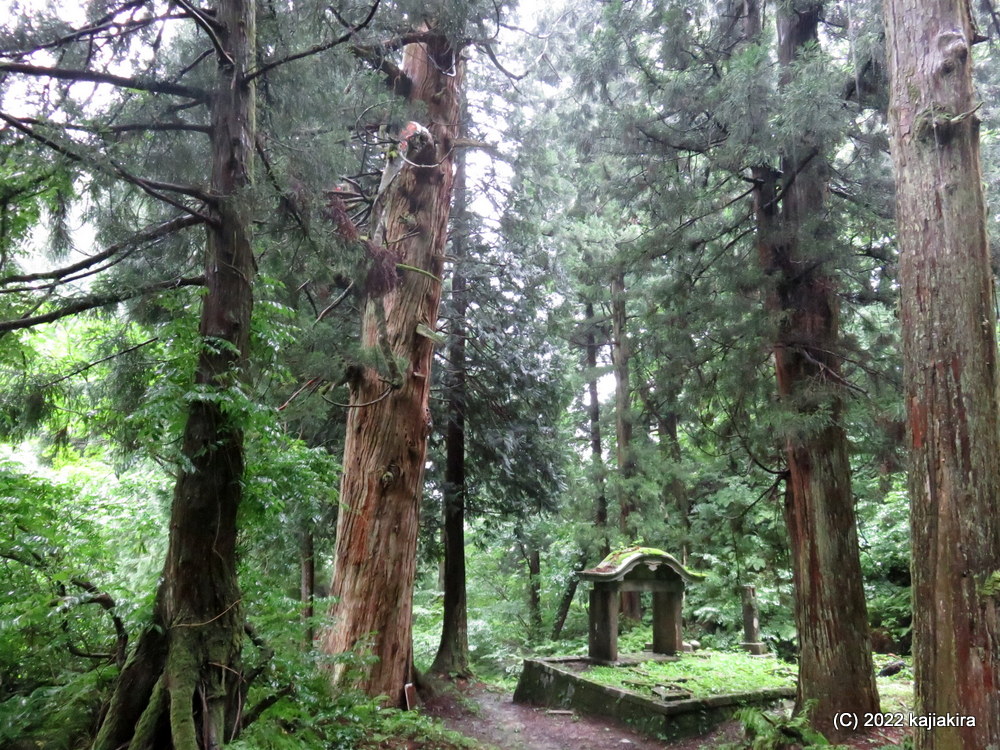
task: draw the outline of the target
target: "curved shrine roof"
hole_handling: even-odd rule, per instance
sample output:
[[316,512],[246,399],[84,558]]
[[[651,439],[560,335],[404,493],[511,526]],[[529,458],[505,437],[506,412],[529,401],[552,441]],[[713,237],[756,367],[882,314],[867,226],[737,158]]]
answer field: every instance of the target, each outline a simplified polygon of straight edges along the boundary
[[576,573],[581,580],[596,582],[622,581],[629,572],[644,564],[650,571],[654,571],[663,564],[674,571],[686,584],[702,580],[704,575],[693,572],[684,567],[675,557],[661,550],[647,547],[631,547],[611,552],[603,561],[593,568]]

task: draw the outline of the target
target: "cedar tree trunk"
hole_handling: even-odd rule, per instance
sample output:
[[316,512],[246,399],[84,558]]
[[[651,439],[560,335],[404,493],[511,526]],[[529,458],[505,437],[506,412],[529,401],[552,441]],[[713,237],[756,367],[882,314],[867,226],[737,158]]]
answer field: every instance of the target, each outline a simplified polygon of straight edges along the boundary
[[[609,555],[610,549],[607,531],[608,507],[605,489],[605,469],[603,461],[600,422],[600,405],[598,396],[597,371],[598,346],[596,332],[597,327],[593,302],[585,303],[585,366],[588,373],[588,421],[591,450],[591,470],[596,492],[594,507],[594,522],[599,534],[597,555],[600,560]],[[559,640],[579,584],[579,579],[574,573],[585,569],[588,557],[587,551],[583,549],[578,556],[573,574],[569,577],[557,608],[550,636],[551,640]]]
[[[348,418],[336,544],[331,628],[325,636],[324,649],[328,654],[342,654],[360,648],[377,657],[377,662],[364,667],[356,685],[372,696],[386,695],[391,705],[402,705],[404,684],[413,680],[411,629],[412,593],[415,570],[419,509],[430,420],[428,401],[434,341],[429,336],[436,329],[453,178],[453,143],[458,129],[460,66],[457,50],[442,36],[428,34],[428,41],[406,46],[402,73],[408,80],[411,99],[425,103],[429,119],[427,133],[418,132],[401,145],[404,153],[388,163],[376,205],[374,243],[391,262],[387,273],[370,275],[361,343],[387,353],[393,380],[388,387],[379,372],[367,367],[352,384],[351,407]],[[345,669],[339,664],[334,670],[334,682],[342,680]]]
[[[772,284],[767,304],[779,319],[774,352],[778,391],[783,403],[801,416],[801,426],[785,438],[788,467],[785,513],[792,558],[800,655],[796,711],[803,710],[807,701],[816,701],[810,722],[835,741],[851,732],[834,726],[834,715],[839,712],[865,713],[878,711],[878,698],[874,679],[853,502],[847,438],[841,422],[843,382],[837,355],[839,310],[834,282],[823,268],[824,247],[813,247],[833,239],[823,217],[827,175],[822,144],[806,137],[787,145],[780,175],[764,167],[753,170],[757,183],[755,195],[760,261]],[[778,43],[783,85],[789,84],[795,59],[807,44],[815,44],[822,3],[785,9],[778,17]]]
[[530,539],[527,546],[526,558],[528,565],[528,591],[529,621],[533,632],[532,637],[540,637],[543,624],[541,606],[541,586],[540,575],[541,571],[540,552]]
[[430,671],[442,675],[470,676],[467,616],[466,570],[464,526],[466,490],[465,456],[466,362],[466,318],[468,310],[468,290],[462,266],[468,255],[468,223],[466,181],[466,160],[464,150],[456,158],[454,225],[451,249],[454,260],[454,273],[452,281],[453,312],[447,361],[451,373],[447,397],[447,422],[445,434],[445,464],[443,498],[444,510],[443,536],[444,548],[443,587],[443,616],[441,641]]
[[94,746],[95,750],[116,750],[127,745],[131,750],[206,750],[222,745],[234,735],[243,697],[240,657],[244,620],[236,574],[237,510],[241,500],[244,463],[242,432],[238,418],[220,408],[220,401],[238,382],[245,363],[249,340],[254,264],[246,216],[237,193],[249,183],[254,140],[254,89],[242,78],[254,61],[255,15],[252,0],[219,0],[213,20],[219,38],[231,61],[220,60],[212,103],[212,193],[220,197],[213,203],[207,242],[206,286],[200,328],[203,345],[195,376],[196,387],[206,393],[205,400],[192,400],[183,437],[183,451],[188,463],[181,472],[174,491],[167,558],[155,600],[152,626],[141,635],[136,650],[122,671]]
[[586,365],[588,373],[588,416],[591,450],[591,462],[596,490],[594,520],[601,536],[599,555],[601,560],[611,551],[607,530],[608,520],[608,504],[605,483],[606,470],[603,462],[597,375],[598,345],[596,335],[596,323],[594,305],[588,301],[585,307],[587,330],[585,347]]
[[[634,489],[632,480],[637,472],[632,443],[633,439],[633,424],[631,408],[630,361],[631,355],[627,331],[627,325],[624,272],[619,270],[611,280],[612,360],[615,379],[615,402],[617,457],[619,475],[618,490],[619,510],[619,527],[627,543],[631,543],[638,535],[638,529],[630,519],[636,508],[632,493]],[[641,617],[641,604],[639,592],[621,592],[620,597],[620,612],[623,617],[638,621]]]
[[971,48],[977,39],[968,3],[960,0],[887,0],[885,6],[891,86],[890,126],[896,175],[906,403],[910,454],[914,660],[917,713],[972,717],[976,727],[946,727],[915,731],[916,748],[1000,748],[1000,628],[997,599],[1000,594],[1000,445],[998,421],[995,294],[985,227],[985,212],[980,169],[978,105],[971,80]]
[[661,495],[663,504],[663,509],[667,517],[679,520],[680,531],[683,535],[680,547],[681,561],[686,564],[688,553],[688,538],[690,527],[690,510],[687,490],[679,474],[682,455],[678,432],[679,424],[679,416],[676,410],[678,398],[677,388],[671,388],[665,395],[665,403],[658,401],[651,384],[647,383],[639,387],[639,393],[643,400],[645,409],[656,421],[659,448],[664,465],[671,467],[671,477],[663,486]]
[[[593,302],[587,301],[585,305],[585,365],[588,375],[588,421],[591,451],[591,470],[596,492],[594,504],[594,522],[599,534],[597,554],[599,560],[605,558],[611,550],[607,531],[608,513],[607,496],[605,490],[605,467],[603,462],[597,375],[598,346],[596,333],[597,327]],[[583,549],[578,556],[574,572],[569,578],[557,608],[550,636],[551,640],[559,640],[579,584],[579,579],[575,573],[585,569],[588,557],[587,551]]]

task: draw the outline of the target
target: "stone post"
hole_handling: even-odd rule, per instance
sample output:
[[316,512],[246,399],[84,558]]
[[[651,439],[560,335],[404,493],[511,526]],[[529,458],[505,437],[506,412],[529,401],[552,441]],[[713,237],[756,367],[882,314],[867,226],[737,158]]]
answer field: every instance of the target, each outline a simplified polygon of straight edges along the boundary
[[588,655],[593,660],[601,662],[615,662],[617,658],[618,612],[618,587],[596,583],[589,596],[590,606]]
[[744,636],[744,642],[740,645],[751,654],[760,655],[767,653],[767,646],[760,641],[758,610],[755,591],[755,587],[751,585],[743,585],[741,593]]

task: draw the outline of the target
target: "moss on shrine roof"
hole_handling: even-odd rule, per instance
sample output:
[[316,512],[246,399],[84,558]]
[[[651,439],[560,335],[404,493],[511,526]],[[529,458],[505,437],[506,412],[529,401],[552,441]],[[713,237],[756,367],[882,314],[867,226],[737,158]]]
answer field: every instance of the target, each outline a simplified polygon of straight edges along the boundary
[[578,573],[584,580],[611,579],[625,574],[639,563],[650,558],[658,558],[658,562],[666,565],[672,569],[688,582],[699,580],[704,576],[690,571],[671,555],[659,549],[650,547],[633,546],[613,551],[595,567]]

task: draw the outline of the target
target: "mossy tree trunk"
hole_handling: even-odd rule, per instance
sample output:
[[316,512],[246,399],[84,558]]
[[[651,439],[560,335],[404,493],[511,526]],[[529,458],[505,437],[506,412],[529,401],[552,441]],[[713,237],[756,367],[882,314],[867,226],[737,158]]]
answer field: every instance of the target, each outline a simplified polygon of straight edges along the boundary
[[[373,696],[384,695],[392,705],[403,705],[405,684],[413,679],[411,631],[412,591],[415,573],[419,510],[430,421],[428,402],[434,341],[426,334],[436,329],[453,181],[453,151],[458,129],[461,70],[458,52],[444,36],[424,31],[424,41],[406,46],[402,71],[411,100],[426,104],[429,136],[416,136],[403,145],[405,157],[394,176],[385,176],[376,207],[378,216],[373,242],[398,258],[400,277],[378,296],[370,291],[363,318],[362,344],[392,353],[400,380],[387,385],[380,372],[367,367],[353,383],[347,429],[332,587],[332,624],[323,642],[326,654],[343,654],[359,648],[375,656],[378,661],[360,669],[356,685]],[[350,673],[338,664],[332,676],[337,683]]]
[[244,621],[236,570],[237,511],[241,501],[244,464],[243,436],[238,417],[221,406],[238,383],[247,358],[255,265],[240,190],[249,184],[254,140],[254,89],[244,76],[254,61],[255,14],[252,0],[220,0],[213,18],[220,42],[229,59],[221,59],[211,102],[212,188],[213,200],[207,240],[206,286],[200,326],[202,345],[195,375],[195,388],[206,396],[192,399],[183,436],[184,463],[174,490],[167,557],[155,602],[152,626],[141,635],[136,649],[120,674],[110,705],[94,746],[95,750],[190,750],[216,748],[233,737],[243,695],[240,660]]
[[890,127],[896,178],[907,434],[910,454],[909,485],[911,503],[914,669],[916,681],[916,713],[974,718],[976,726],[915,730],[917,749],[1000,748],[1000,620],[1000,459],[995,292],[985,225],[986,218],[980,166],[978,105],[972,82],[972,46],[977,39],[966,0],[885,0],[891,87]]

